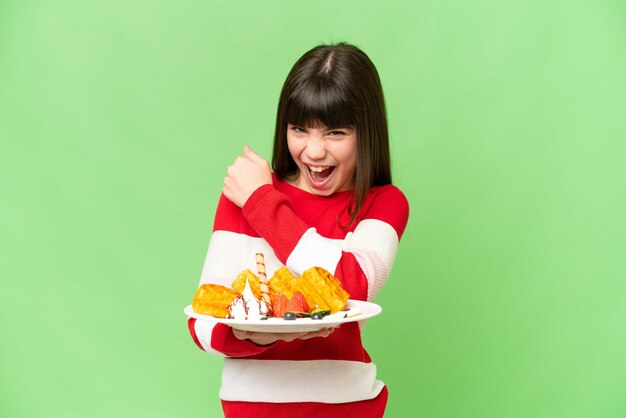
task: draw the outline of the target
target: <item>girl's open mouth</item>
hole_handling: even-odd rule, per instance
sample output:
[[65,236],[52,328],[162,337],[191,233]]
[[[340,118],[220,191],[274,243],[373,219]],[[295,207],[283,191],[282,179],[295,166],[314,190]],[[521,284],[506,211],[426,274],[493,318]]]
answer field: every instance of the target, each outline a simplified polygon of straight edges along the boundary
[[335,166],[315,167],[308,166],[308,171],[309,177],[311,180],[311,185],[317,188],[323,187],[331,176],[334,170]]

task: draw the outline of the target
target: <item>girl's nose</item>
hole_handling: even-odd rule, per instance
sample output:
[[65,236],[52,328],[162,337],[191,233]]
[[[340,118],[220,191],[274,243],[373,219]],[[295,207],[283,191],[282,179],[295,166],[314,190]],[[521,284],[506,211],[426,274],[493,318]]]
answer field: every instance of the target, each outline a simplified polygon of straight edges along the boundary
[[311,136],[307,141],[306,147],[305,149],[305,153],[308,158],[312,160],[319,160],[324,158],[326,153],[323,139]]

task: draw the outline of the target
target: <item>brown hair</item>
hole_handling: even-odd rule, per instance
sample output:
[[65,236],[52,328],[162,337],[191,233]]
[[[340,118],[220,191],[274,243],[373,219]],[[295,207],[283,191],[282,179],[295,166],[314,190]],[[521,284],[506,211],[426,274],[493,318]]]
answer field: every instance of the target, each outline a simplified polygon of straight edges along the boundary
[[388,131],[384,99],[381,82],[376,68],[367,55],[357,47],[346,43],[329,45],[320,45],[307,52],[294,64],[283,86],[279,100],[275,130],[272,164],[273,169],[279,179],[283,180],[295,174],[298,169],[289,152],[287,142],[287,124],[305,127],[317,127],[321,125],[331,128],[350,127],[356,128],[357,138],[357,153],[354,183],[354,198],[349,213],[351,220],[349,226],[353,224],[370,187],[391,184],[391,178]]

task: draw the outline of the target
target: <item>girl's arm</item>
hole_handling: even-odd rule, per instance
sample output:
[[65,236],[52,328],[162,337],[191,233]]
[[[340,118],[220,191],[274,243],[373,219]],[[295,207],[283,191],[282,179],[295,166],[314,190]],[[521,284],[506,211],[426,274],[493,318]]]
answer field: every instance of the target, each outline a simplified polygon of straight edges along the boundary
[[336,241],[325,238],[296,215],[292,209],[289,198],[271,185],[264,185],[255,190],[243,206],[243,215],[254,231],[268,242],[281,262],[297,276],[310,267],[319,266],[331,272],[342,280],[352,299],[373,300],[389,275],[394,261],[398,243],[408,220],[408,203],[401,191],[394,186],[390,185],[379,188],[364,212],[360,214],[361,219],[352,234],[347,237],[342,245]]

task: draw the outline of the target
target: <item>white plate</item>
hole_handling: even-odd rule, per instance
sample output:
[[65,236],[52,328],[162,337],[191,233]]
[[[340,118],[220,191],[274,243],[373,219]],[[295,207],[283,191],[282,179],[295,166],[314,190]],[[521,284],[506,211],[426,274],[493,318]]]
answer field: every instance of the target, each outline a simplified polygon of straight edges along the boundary
[[378,304],[357,300],[348,300],[346,308],[355,310],[361,314],[345,318],[347,312],[341,311],[318,320],[313,320],[310,318],[299,318],[295,320],[285,320],[282,318],[269,318],[266,320],[240,320],[220,318],[196,313],[190,305],[183,310],[187,316],[201,320],[225,324],[237,329],[248,331],[263,332],[277,332],[281,333],[298,332],[307,332],[316,331],[325,328],[333,328],[342,324],[352,322],[364,320],[375,316],[381,313],[382,309]]

